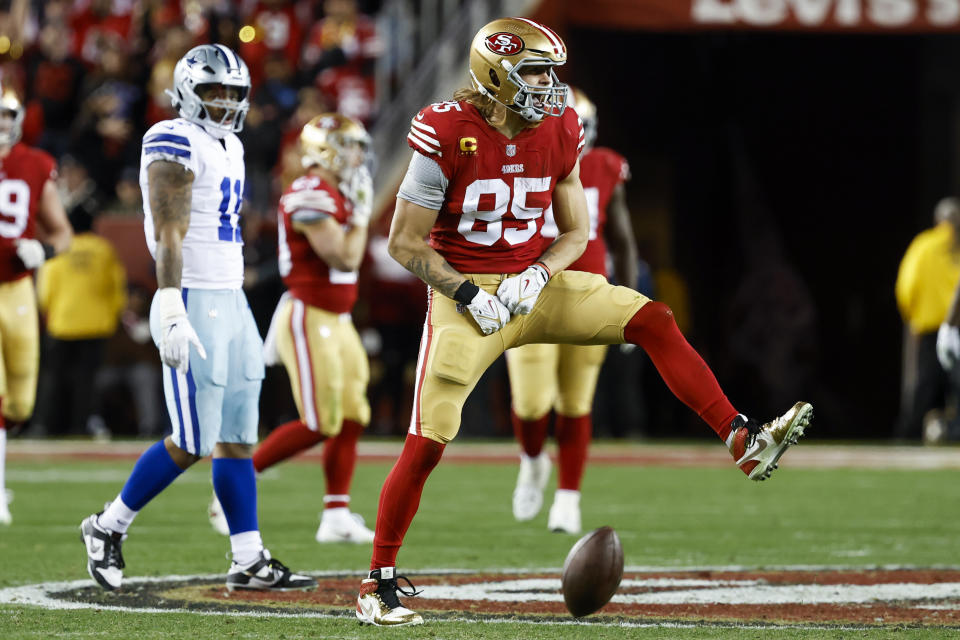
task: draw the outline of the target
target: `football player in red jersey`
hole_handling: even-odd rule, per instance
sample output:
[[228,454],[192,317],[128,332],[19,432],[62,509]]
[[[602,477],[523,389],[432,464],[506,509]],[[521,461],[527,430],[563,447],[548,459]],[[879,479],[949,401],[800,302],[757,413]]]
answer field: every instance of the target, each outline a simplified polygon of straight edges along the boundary
[[0,503],[0,524],[11,524],[4,478],[4,468],[6,441],[5,421],[22,422],[29,418],[34,408],[39,362],[39,326],[32,272],[48,258],[69,247],[72,231],[56,188],[56,163],[50,155],[19,142],[24,114],[24,107],[11,89],[0,86],[0,353]]
[[364,255],[373,194],[371,177],[364,163],[369,145],[368,135],[361,123],[340,114],[326,113],[311,119],[300,134],[301,161],[307,173],[293,182],[281,198],[278,214],[278,256],[280,272],[288,291],[278,304],[265,345],[265,359],[270,363],[282,361],[288,373],[300,418],[275,428],[252,456],[257,473],[325,439],[323,458],[326,486],[321,522],[316,534],[317,542],[372,543],[373,534],[349,508],[349,491],[355,465],[357,440],[370,421],[371,411],[365,394],[370,373],[366,353],[349,314],[357,299],[357,272]]
[[[554,430],[558,449],[557,490],[549,513],[548,530],[578,535],[581,529],[580,490],[592,429],[591,411],[598,378],[608,345],[529,344],[506,351],[512,398],[512,420],[515,434],[522,447],[520,469],[512,503],[514,517],[520,521],[530,520],[538,514],[542,505],[544,488],[550,476],[550,457],[543,449],[552,409],[555,414]],[[593,148],[597,123],[595,106],[581,91],[570,89],[570,98],[584,126],[584,144],[580,157],[580,177],[586,198],[589,221],[587,246],[582,255],[566,269],[607,276],[608,243],[617,281],[632,287],[637,282],[637,251],[622,183],[629,178],[629,166],[624,158],[609,148]],[[542,234],[546,250],[559,234],[551,211],[547,209]]]
[[[627,342],[643,347],[674,394],[699,414],[727,445],[737,465],[753,480],[768,478],[783,452],[800,437],[812,416],[812,406],[799,401],[781,417],[762,425],[739,414],[728,400],[708,367],[679,331],[669,308],[625,287],[611,285],[599,274],[565,270],[584,252],[590,227],[578,159],[585,138],[576,112],[565,108],[567,87],[559,82],[553,69],[566,61],[566,46],[550,28],[524,18],[504,18],[489,23],[476,34],[470,49],[471,89],[458,90],[453,101],[427,106],[413,119],[408,142],[415,152],[399,192],[388,245],[393,258],[428,284],[428,310],[420,349],[412,419],[403,451],[385,481],[380,497],[371,570],[361,584],[355,611],[361,621],[377,625],[421,624],[423,617],[400,604],[395,562],[402,541],[418,507],[425,481],[458,430],[463,402],[487,367],[507,349],[531,343],[616,344]],[[544,251],[540,235],[544,212],[552,203],[558,238]]]

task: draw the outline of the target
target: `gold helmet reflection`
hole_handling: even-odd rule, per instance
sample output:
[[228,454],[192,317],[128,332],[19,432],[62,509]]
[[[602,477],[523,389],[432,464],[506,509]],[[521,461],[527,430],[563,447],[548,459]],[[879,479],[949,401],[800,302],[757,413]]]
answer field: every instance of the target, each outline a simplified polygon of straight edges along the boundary
[[305,168],[316,165],[339,174],[351,169],[347,158],[350,146],[359,145],[365,155],[370,146],[370,137],[362,124],[353,119],[338,113],[324,113],[313,118],[303,128],[300,135],[301,164]]
[[584,151],[592,147],[597,135],[597,110],[595,105],[579,88],[571,87],[569,104],[575,109],[582,122],[584,129]]

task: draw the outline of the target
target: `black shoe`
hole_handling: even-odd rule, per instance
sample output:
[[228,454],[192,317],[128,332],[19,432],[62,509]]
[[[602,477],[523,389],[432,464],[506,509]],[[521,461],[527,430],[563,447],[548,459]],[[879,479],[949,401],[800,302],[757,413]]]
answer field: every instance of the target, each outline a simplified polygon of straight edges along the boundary
[[85,545],[88,559],[87,565],[88,573],[103,589],[114,590],[121,586],[125,564],[122,556],[121,545],[126,536],[118,533],[110,533],[99,525],[98,518],[101,513],[91,515],[83,520],[80,526],[81,540]]
[[295,574],[278,560],[271,558],[268,550],[264,549],[261,553],[260,558],[252,564],[246,567],[241,567],[235,563],[231,565],[226,581],[226,585],[229,591],[238,590],[284,591],[309,590],[317,588],[317,582],[311,577]]

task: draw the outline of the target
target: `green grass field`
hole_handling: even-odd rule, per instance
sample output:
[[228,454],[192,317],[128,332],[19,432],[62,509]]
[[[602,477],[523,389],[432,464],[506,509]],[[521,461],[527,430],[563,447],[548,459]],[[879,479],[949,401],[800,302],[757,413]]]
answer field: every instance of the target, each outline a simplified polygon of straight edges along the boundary
[[[733,468],[640,468],[626,465],[590,466],[583,489],[584,531],[607,524],[619,531],[627,565],[662,567],[824,565],[863,566],[875,565],[960,566],[960,483],[954,470],[803,469],[785,466],[766,483],[749,483]],[[883,629],[676,627],[624,627],[433,620],[422,628],[389,630],[360,627],[347,609],[343,618],[234,617],[218,614],[121,612],[105,610],[58,611],[8,604],[0,606],[0,638],[321,638],[843,638],[956,637],[957,630],[903,627]],[[546,508],[533,523],[515,523],[509,508],[516,467],[501,463],[455,463],[446,461],[430,477],[419,512],[399,557],[400,572],[436,568],[474,569],[559,568],[575,538],[546,532]],[[8,486],[15,491],[13,526],[0,530],[0,587],[88,578],[77,528],[80,520],[117,494],[133,461],[12,460],[8,465]],[[226,573],[228,541],[214,533],[206,521],[206,503],[210,494],[209,463],[200,463],[141,512],[124,547],[127,577]],[[362,575],[369,561],[370,547],[318,545],[313,540],[323,489],[322,469],[312,462],[292,462],[269,471],[260,481],[260,522],[266,544],[285,564],[302,571],[337,570]],[[351,507],[371,521],[388,463],[359,463]]]

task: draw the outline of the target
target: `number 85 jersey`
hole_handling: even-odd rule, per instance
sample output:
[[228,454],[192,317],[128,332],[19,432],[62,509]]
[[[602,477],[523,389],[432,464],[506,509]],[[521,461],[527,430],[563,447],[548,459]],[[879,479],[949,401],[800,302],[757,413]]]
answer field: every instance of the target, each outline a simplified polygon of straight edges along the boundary
[[216,289],[238,289],[242,287],[244,270],[242,250],[243,243],[239,226],[239,213],[242,201],[245,172],[243,145],[235,134],[229,133],[221,140],[211,135],[199,125],[180,118],[157,123],[144,134],[141,156],[140,184],[143,195],[145,237],[151,255],[156,259],[156,244],[147,173],[148,166],[154,161],[162,160],[179,164],[193,173],[190,219],[183,245],[183,266],[181,286],[187,288]]
[[560,117],[546,117],[539,126],[526,128],[511,140],[490,126],[476,108],[466,101],[433,104],[425,108],[412,120],[408,143],[413,149],[438,163],[448,182],[444,200],[430,235],[430,245],[461,273],[518,273],[537,260],[544,249],[540,234],[544,211],[550,206],[554,187],[573,170],[583,143],[583,130],[576,112],[568,107]]

